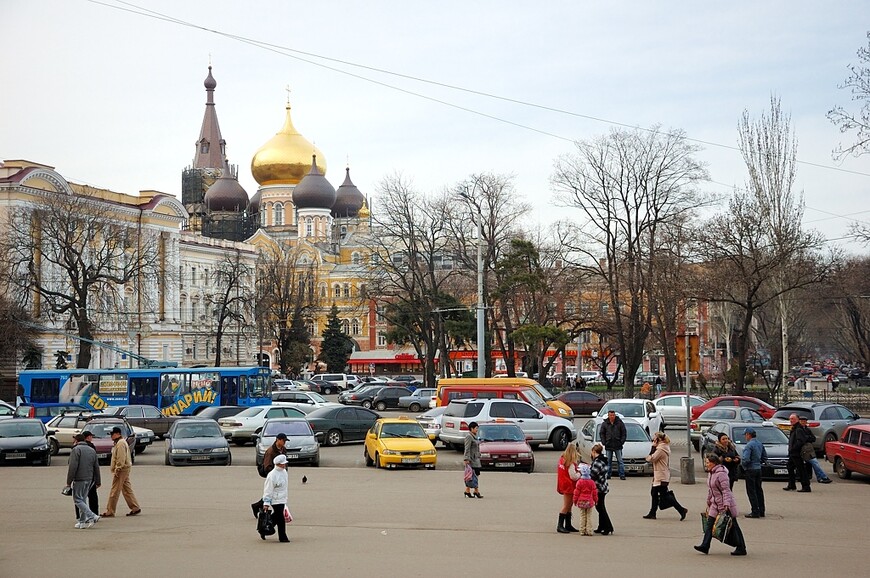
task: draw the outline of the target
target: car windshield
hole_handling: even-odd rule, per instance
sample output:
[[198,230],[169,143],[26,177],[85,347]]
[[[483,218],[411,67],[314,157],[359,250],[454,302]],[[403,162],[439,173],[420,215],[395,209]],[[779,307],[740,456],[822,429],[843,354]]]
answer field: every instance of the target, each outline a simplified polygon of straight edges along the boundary
[[533,386],[536,392],[545,400],[550,400],[555,399],[553,395],[542,385],[539,383],[535,383]]
[[426,438],[427,436],[420,425],[416,423],[386,423],[382,426],[381,437],[419,438]]
[[646,432],[639,424],[626,422],[626,442],[651,442],[650,437],[646,433]]
[[251,407],[244,410],[235,415],[238,417],[253,417],[257,416],[265,410],[265,407],[261,406]]
[[[780,429],[772,427],[755,427],[756,437],[762,444],[788,444],[788,438]],[[736,444],[740,444],[744,445],[747,443],[745,439],[745,433],[746,427],[732,427],[732,441]]]
[[41,436],[44,435],[44,431],[40,423],[28,422],[22,422],[14,420],[9,420],[0,422],[0,437],[4,438],[19,437]]
[[315,402],[318,403],[325,403],[328,401],[320,395],[314,392],[310,392],[306,395]]
[[485,442],[506,441],[524,441],[525,437],[523,432],[518,426],[508,425],[481,425],[479,433],[480,440]]
[[800,408],[782,408],[773,413],[772,419],[781,419],[788,420],[791,414],[795,414],[799,417],[803,416],[809,419],[813,419],[812,410],[808,409]]
[[607,403],[601,410],[600,414],[605,415],[610,411],[614,411],[626,417],[645,417],[644,408],[644,403]]
[[222,432],[216,424],[185,424],[177,426],[174,437],[183,439],[190,438],[199,438],[204,437],[208,438],[215,437],[223,437]]
[[706,410],[700,415],[698,419],[703,420],[718,420],[722,419],[727,420],[734,420],[737,413],[737,409],[727,408],[713,408]]
[[295,421],[291,422],[280,422],[268,423],[264,429],[263,434],[264,437],[273,437],[280,433],[284,433],[288,436],[309,436],[313,435],[309,425],[306,421]]

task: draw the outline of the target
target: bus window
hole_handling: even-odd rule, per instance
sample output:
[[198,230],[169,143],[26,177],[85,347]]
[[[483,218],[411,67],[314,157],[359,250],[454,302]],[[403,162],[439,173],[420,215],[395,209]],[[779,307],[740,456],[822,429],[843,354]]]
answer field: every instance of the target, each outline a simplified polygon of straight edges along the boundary
[[47,403],[56,402],[58,399],[58,395],[60,387],[60,380],[57,378],[41,379],[32,379],[30,394],[27,402]]
[[265,380],[263,375],[259,375],[255,376],[251,376],[249,380],[249,396],[253,398],[262,397],[266,397],[266,385]]
[[240,380],[238,392],[238,398],[244,399],[248,397],[248,376],[240,375]]
[[204,372],[200,373],[194,373],[190,374],[190,390],[205,389],[216,391],[218,390],[219,377],[218,373],[208,372]]
[[92,395],[98,393],[99,389],[99,375],[70,374],[61,386],[57,400],[62,403],[73,403],[83,405],[87,405],[88,401]]

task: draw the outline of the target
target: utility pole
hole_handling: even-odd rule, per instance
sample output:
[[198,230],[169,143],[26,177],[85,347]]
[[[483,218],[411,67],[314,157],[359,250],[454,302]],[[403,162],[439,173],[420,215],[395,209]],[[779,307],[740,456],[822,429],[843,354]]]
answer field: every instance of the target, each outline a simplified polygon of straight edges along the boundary
[[484,321],[485,307],[484,309],[483,266],[483,238],[482,215],[478,210],[477,221],[477,308],[476,321],[477,373],[477,377],[482,379],[485,375],[486,364],[485,362]]

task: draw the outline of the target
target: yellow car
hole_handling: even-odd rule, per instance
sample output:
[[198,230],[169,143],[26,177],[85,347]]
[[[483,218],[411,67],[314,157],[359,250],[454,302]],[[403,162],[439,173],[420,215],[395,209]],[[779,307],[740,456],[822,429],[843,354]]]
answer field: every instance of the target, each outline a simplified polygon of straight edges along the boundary
[[423,464],[426,468],[435,469],[437,457],[436,451],[429,437],[418,422],[405,416],[397,418],[382,418],[377,420],[366,435],[364,447],[364,455],[366,466],[374,466],[380,468],[395,468],[401,466],[417,467]]

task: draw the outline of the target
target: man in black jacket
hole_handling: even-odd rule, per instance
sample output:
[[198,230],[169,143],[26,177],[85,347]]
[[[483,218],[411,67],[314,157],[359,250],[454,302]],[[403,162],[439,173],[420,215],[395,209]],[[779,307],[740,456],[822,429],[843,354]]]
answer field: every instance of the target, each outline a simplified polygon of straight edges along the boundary
[[606,418],[603,422],[600,427],[599,437],[606,451],[607,469],[607,474],[608,480],[611,476],[612,468],[612,460],[614,453],[616,454],[619,478],[625,481],[625,474],[622,450],[626,440],[627,434],[625,426],[623,422],[616,414],[614,410],[610,410]]
[[788,448],[788,485],[783,489],[787,491],[796,491],[796,478],[799,478],[801,485],[799,492],[811,492],[810,483],[810,469],[801,455],[801,451],[805,444],[815,442],[815,437],[806,424],[806,417],[798,418],[797,414],[790,414],[789,419],[791,426]]

